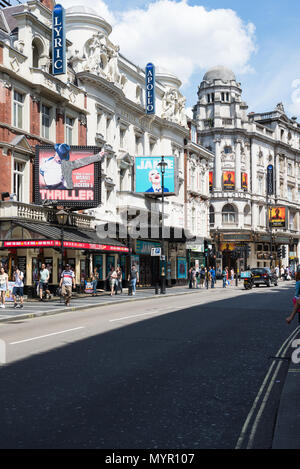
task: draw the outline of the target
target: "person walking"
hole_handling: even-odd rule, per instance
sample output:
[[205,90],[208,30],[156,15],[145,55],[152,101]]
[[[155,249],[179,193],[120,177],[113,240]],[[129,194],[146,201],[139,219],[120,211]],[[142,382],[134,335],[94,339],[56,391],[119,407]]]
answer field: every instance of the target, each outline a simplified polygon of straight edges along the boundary
[[40,301],[43,301],[43,295],[45,291],[46,297],[50,298],[51,295],[49,289],[48,284],[50,276],[49,270],[47,269],[46,268],[45,264],[43,263],[41,267],[41,270],[39,274],[39,293]]
[[64,296],[65,304],[66,306],[70,306],[70,301],[72,294],[72,286],[75,290],[76,283],[75,285],[75,275],[71,268],[69,264],[66,264],[65,269],[62,273],[59,287],[60,286],[62,293],[63,298]]
[[228,273],[228,269],[229,268],[225,267],[222,272],[223,286],[223,288],[226,288]]
[[0,307],[4,309],[5,307],[5,303],[6,293],[8,290],[8,275],[5,271],[5,270],[1,263],[0,274],[0,292],[1,298],[0,296],[1,301],[1,305]]
[[[13,289],[14,308],[23,308],[23,299],[24,293],[23,295],[24,283],[24,274],[17,266],[13,275],[13,278],[15,285]],[[17,298],[19,298],[20,303],[18,306],[17,302]]]
[[189,289],[192,289],[192,272],[193,268],[191,266],[188,272],[188,275]]
[[99,274],[96,267],[95,266],[94,271],[92,274],[92,278],[93,292],[92,296],[97,296],[97,287],[99,278]]
[[118,266],[116,271],[117,275],[115,289],[115,293],[117,296],[119,289],[122,295],[122,270],[120,266]]
[[132,294],[133,295],[137,294],[136,293],[136,286],[139,281],[139,275],[137,270],[135,264],[133,264],[129,275],[128,278],[128,280],[130,283]]
[[109,281],[110,289],[110,296],[113,296],[115,293],[115,287],[117,279],[117,273],[114,267],[112,265],[108,274],[107,279]]
[[203,265],[201,266],[200,275],[200,288],[204,287],[205,277],[205,270]]
[[233,267],[230,271],[230,285],[234,285],[234,277],[235,273]]
[[192,272],[192,286],[193,288],[197,288],[197,284],[196,271],[195,267],[193,267]]
[[210,271],[211,281],[211,288],[213,289],[215,287],[216,277],[216,273],[214,267],[211,267]]
[[205,286],[207,290],[209,287],[209,283],[211,279],[210,275],[210,271],[206,268],[205,269]]

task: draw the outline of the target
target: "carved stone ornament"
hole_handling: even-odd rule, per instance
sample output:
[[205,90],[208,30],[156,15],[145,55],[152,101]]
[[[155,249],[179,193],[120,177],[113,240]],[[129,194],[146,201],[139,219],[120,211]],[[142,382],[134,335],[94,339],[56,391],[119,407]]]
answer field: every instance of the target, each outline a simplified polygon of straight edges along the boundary
[[[98,75],[106,79],[122,89],[123,89],[127,81],[126,76],[119,71],[118,63],[119,55],[119,46],[114,45],[103,33],[97,32],[85,43],[85,59],[82,65],[84,70],[85,70]],[[72,60],[77,60],[74,56]]]
[[185,127],[187,127],[187,119],[185,111],[185,106],[186,100],[176,88],[168,88],[163,97],[162,106],[163,111],[161,117],[170,121],[176,123]]

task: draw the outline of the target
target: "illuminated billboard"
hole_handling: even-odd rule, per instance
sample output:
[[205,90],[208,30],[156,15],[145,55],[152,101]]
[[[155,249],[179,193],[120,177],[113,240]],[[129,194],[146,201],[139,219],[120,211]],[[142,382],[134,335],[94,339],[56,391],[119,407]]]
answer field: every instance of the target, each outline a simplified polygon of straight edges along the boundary
[[223,173],[223,186],[224,190],[228,190],[228,191],[236,189],[235,188],[235,172],[231,171],[227,171]]
[[[143,156],[137,156],[135,159],[135,192],[140,193],[156,195],[162,195],[162,176],[161,169],[159,165],[162,159],[161,157]],[[176,156],[165,156],[164,161],[167,165],[165,169],[164,182],[164,195],[176,195],[177,191],[177,181]]]
[[274,206],[269,209],[269,221],[270,227],[277,228],[286,228],[287,224],[287,212],[286,207],[278,206]]
[[69,146],[66,144],[57,144],[53,146],[36,146],[35,169],[35,203],[39,204],[48,203],[58,204],[65,207],[82,208],[90,208],[98,206],[101,202],[100,192],[101,193],[100,177],[101,171],[101,161],[104,155],[103,151],[99,153],[99,147]]

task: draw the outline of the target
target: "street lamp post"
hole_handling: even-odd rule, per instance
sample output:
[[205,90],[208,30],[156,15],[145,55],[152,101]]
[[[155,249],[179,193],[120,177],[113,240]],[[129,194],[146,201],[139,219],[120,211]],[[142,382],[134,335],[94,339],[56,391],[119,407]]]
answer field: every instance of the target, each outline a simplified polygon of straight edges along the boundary
[[60,269],[60,276],[63,270],[63,255],[64,233],[64,226],[67,222],[68,217],[68,213],[62,208],[56,214],[57,221],[61,228],[61,250]]
[[166,292],[166,275],[165,262],[164,241],[164,189],[165,191],[164,183],[165,169],[166,171],[167,164],[164,159],[163,155],[159,164],[158,162],[158,167],[160,167],[162,178],[162,182],[161,186],[162,190],[162,225],[161,223],[162,229],[162,240],[161,255],[162,259],[161,278],[161,294],[165,294]]

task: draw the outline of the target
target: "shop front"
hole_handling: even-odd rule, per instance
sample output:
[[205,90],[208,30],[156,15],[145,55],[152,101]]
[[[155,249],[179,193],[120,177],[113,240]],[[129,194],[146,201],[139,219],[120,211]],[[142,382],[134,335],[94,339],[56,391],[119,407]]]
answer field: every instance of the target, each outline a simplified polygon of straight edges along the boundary
[[[10,239],[0,240],[0,260],[4,266],[9,276],[9,280],[13,281],[13,270],[17,266],[24,272],[25,278],[24,284],[26,296],[36,296],[41,265],[45,264],[50,273],[49,287],[51,291],[55,292],[60,280],[61,265],[69,264],[74,272],[77,289],[83,291],[86,283],[90,279],[95,267],[99,272],[99,289],[104,287],[109,265],[117,266],[121,257],[128,255],[129,249],[118,241],[109,239],[99,240],[94,230],[77,230],[73,227],[65,227],[63,245],[61,238],[61,231],[59,227],[37,223],[25,224],[16,226],[12,230]],[[20,238],[20,228],[24,237]],[[47,232],[48,238],[43,236]]]
[[139,272],[140,282],[140,286],[144,287],[148,287],[155,286],[156,283],[160,281],[160,258],[155,256],[151,256],[151,252],[152,248],[161,248],[161,243],[152,241],[138,239],[135,242],[135,254],[131,256],[131,265],[135,264],[136,267]]

